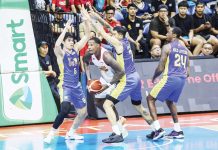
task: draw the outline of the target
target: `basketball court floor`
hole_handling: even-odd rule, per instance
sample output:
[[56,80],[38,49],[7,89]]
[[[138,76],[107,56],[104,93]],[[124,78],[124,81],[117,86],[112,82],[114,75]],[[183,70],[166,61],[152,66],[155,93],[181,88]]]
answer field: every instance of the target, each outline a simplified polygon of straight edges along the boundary
[[[191,114],[180,115],[180,123],[185,135],[185,139],[170,139],[164,138],[157,141],[153,141],[146,138],[146,134],[149,134],[151,131],[149,127],[145,121],[141,118],[127,118],[126,127],[129,131],[128,137],[121,143],[116,143],[110,144],[102,143],[101,140],[108,137],[111,132],[111,128],[108,121],[106,119],[96,120],[92,120],[86,119],[85,123],[79,128],[78,133],[82,134],[86,138],[83,140],[79,140],[75,141],[71,140],[65,140],[64,138],[66,131],[70,128],[72,121],[71,119],[66,119],[64,123],[60,128],[55,140],[49,145],[43,143],[43,139],[48,132],[52,124],[24,125],[26,126],[0,127],[0,150],[218,150],[218,112],[213,113]],[[159,118],[161,126],[162,126],[168,134],[171,130],[172,124],[171,116],[160,116]]]

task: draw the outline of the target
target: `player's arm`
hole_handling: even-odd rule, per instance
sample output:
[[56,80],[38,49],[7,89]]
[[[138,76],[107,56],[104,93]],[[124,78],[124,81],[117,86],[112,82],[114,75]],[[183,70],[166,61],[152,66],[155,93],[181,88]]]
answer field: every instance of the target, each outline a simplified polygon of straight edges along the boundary
[[123,53],[123,47],[121,42],[117,39],[111,36],[104,31],[106,30],[104,30],[102,25],[98,22],[92,20],[93,27],[94,27],[97,32],[98,30],[98,32],[103,38],[114,46],[117,54],[119,54]]
[[158,65],[153,76],[152,81],[154,84],[154,80],[159,76],[160,76],[163,71],[164,71],[165,67],[165,66],[169,52],[170,48],[170,45],[168,44],[166,45],[164,45],[162,49],[161,57]]
[[88,52],[87,51],[83,58],[85,71],[86,73],[87,79],[88,81],[91,80],[90,69],[89,65],[91,56],[92,54]]
[[81,10],[82,18],[83,18],[85,25],[84,23],[85,27],[84,30],[85,34],[80,41],[76,43],[74,47],[76,51],[77,49],[78,53],[85,45],[88,41],[90,37],[90,23],[88,23],[92,20],[91,19],[88,13],[85,9],[83,5]]
[[105,52],[103,56],[103,59],[107,65],[111,67],[114,71],[115,72],[113,77],[110,83],[111,84],[117,83],[125,74],[124,70],[123,70],[116,60],[114,58],[109,52]]
[[63,56],[63,52],[61,48],[60,49],[61,45],[61,42],[62,44],[65,35],[67,31],[71,28],[71,24],[72,20],[68,20],[65,26],[65,27],[62,32],[59,36],[57,40],[56,41],[55,45],[54,52],[57,57],[62,56]]

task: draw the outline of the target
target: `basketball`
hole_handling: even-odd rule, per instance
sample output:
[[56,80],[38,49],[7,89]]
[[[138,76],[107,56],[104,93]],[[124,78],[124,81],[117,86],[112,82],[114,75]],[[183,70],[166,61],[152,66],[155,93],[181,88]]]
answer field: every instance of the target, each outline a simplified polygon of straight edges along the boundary
[[102,89],[102,85],[100,81],[98,80],[91,80],[88,86],[89,86],[90,91],[93,92],[97,92]]

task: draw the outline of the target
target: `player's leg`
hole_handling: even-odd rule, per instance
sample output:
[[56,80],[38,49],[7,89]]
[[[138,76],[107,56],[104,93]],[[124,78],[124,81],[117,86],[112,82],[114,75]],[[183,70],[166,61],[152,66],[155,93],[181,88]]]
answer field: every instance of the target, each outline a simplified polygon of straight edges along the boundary
[[141,87],[141,81],[140,77],[138,73],[135,73],[134,78],[136,79],[134,79],[137,84],[136,83],[135,89],[134,87],[130,94],[131,100],[131,102],[132,104],[145,120],[150,126],[153,122],[153,119],[151,117],[149,113],[148,114],[144,107],[141,103],[142,98]]
[[51,142],[53,139],[57,130],[62,123],[63,123],[64,119],[70,111],[71,107],[72,107],[71,103],[67,101],[63,101],[61,104],[61,110],[59,114],[57,116],[53,124],[53,126],[50,131],[46,138],[45,137],[44,142],[49,143],[47,144],[51,143]]
[[75,139],[75,140],[79,139],[83,139],[83,136],[79,135],[75,133],[76,129],[78,129],[78,127],[82,124],[85,119],[87,115],[86,99],[82,89],[81,86],[76,87],[78,88],[73,89],[71,98],[72,98],[71,101],[74,105],[75,109],[76,107],[77,112],[77,116],[76,116],[72,125],[69,131],[70,132],[67,132],[65,139]]
[[[175,86],[172,78],[164,76],[160,81],[160,82],[156,84],[147,97],[147,102],[150,114],[153,120],[153,125],[155,129],[155,132],[154,132],[149,135],[147,135],[148,138],[152,137],[153,140],[156,140],[162,137],[165,133],[165,132],[160,126],[157,116],[157,111],[155,103],[157,99],[163,102],[164,101],[168,98],[175,88]],[[153,138],[152,136],[153,134]]]
[[65,139],[81,140],[85,138],[84,137],[75,133],[75,132],[83,122],[85,119],[87,115],[87,107],[85,106],[82,108],[77,109],[77,115],[74,120],[72,125],[69,131],[66,135]]
[[166,103],[171,113],[171,115],[173,119],[174,124],[174,128],[172,132],[170,134],[166,135],[166,137],[171,138],[184,138],[184,134],[182,130],[181,129],[178,119],[177,110],[176,105],[171,101],[166,101]]
[[175,78],[174,81],[176,84],[177,85],[175,91],[169,96],[169,100],[166,101],[166,103],[171,113],[172,118],[174,123],[174,129],[171,133],[166,136],[169,138],[184,138],[184,134],[182,130],[181,129],[178,118],[177,109],[175,103],[178,102],[179,97],[181,93],[185,83],[185,79],[181,78]]

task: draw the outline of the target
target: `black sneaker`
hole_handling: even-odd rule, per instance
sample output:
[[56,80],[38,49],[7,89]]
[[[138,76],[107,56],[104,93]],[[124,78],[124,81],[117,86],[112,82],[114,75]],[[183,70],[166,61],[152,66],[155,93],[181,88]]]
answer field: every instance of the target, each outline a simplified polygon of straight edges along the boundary
[[116,135],[117,134],[113,132],[108,136],[111,137],[112,137]]
[[183,139],[184,138],[184,134],[183,131],[180,131],[178,132],[174,130],[169,134],[165,136],[168,138],[174,139],[172,138],[179,139]]
[[125,141],[124,140],[122,136],[123,135],[117,135],[115,134],[114,136],[110,136],[110,137],[102,140],[102,142],[107,143],[117,143]]
[[157,140],[163,137],[165,133],[165,132],[161,127],[160,129],[155,131],[155,133],[153,137],[153,140]]
[[149,134],[145,136],[149,139],[153,139],[153,137],[155,133],[153,130],[150,134]]

